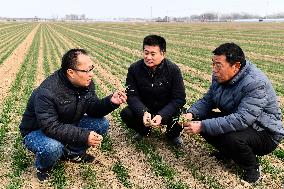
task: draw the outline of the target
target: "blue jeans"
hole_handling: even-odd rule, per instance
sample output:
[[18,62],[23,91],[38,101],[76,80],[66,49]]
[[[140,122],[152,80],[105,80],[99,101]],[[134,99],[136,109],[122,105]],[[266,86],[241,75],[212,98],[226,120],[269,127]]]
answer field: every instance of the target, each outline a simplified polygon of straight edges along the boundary
[[[47,137],[41,130],[37,130],[32,132],[25,136],[23,141],[26,148],[33,152],[36,156],[35,165],[37,169],[41,169],[50,168],[62,157],[66,148],[62,143],[54,139]],[[107,133],[109,125],[108,119],[104,118],[98,119],[85,116],[79,121],[78,127],[84,128],[102,135]],[[82,154],[89,147],[87,145],[80,147],[76,147],[68,146],[68,150],[78,154]]]

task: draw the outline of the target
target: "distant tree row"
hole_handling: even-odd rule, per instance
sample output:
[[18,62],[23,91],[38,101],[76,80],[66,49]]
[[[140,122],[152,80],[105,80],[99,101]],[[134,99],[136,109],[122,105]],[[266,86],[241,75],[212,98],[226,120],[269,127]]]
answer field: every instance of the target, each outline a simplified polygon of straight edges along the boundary
[[266,16],[267,17],[262,17],[258,15],[256,15],[245,13],[235,13],[225,14],[221,14],[209,12],[207,13],[205,13],[197,15],[193,15],[186,17],[173,17],[165,16],[164,18],[158,17],[156,20],[156,21],[161,22],[168,22],[172,21],[176,22],[193,21],[227,21],[241,19],[264,19],[266,18],[271,19],[284,18],[284,12]]

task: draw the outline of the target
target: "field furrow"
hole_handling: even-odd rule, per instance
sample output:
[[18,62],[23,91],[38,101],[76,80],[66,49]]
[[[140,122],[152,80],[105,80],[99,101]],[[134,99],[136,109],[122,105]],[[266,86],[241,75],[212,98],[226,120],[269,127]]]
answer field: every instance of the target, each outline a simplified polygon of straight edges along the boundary
[[192,23],[188,24],[176,23],[76,23],[67,22],[23,23],[18,23],[0,23],[0,153],[0,169],[1,188],[100,188],[104,189],[117,188],[173,189],[204,188],[229,188],[242,189],[283,188],[284,178],[284,142],[271,154],[259,158],[263,171],[263,177],[261,182],[255,185],[248,184],[241,179],[241,170],[231,161],[221,162],[210,155],[213,148],[198,135],[189,136],[183,133],[184,145],[182,149],[177,149],[170,145],[163,134],[158,130],[154,130],[151,135],[138,142],[132,139],[133,131],[128,129],[121,120],[119,114],[124,105],[107,116],[110,122],[110,128],[100,147],[90,148],[87,152],[94,155],[98,161],[96,164],[78,164],[67,161],[61,161],[55,165],[51,178],[46,182],[42,183],[38,182],[34,165],[34,155],[23,147],[18,127],[29,96],[33,90],[48,76],[56,70],[60,68],[62,55],[71,48],[83,48],[87,50],[94,63],[94,80],[97,93],[100,98],[110,94],[116,90],[124,88],[127,71],[130,64],[142,58],[142,41],[145,36],[151,34],[163,35],[167,41],[167,57],[178,65],[183,75],[187,98],[186,108],[200,98],[207,91],[211,81],[211,51],[221,43],[234,41],[243,48],[248,59],[257,65],[270,79],[277,93],[282,113],[284,113],[284,58],[283,54],[284,46],[284,23],[254,23],[250,24],[240,23]]

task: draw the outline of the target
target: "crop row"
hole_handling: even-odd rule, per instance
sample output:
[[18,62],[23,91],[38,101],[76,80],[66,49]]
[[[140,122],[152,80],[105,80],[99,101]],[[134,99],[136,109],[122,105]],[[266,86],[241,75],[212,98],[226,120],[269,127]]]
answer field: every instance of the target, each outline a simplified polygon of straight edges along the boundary
[[[94,42],[90,40],[92,39],[86,38],[84,41],[83,37],[80,36],[79,38],[78,34],[76,38],[73,38],[73,40],[77,40],[78,44],[81,40],[81,42],[86,43],[87,43],[88,40],[90,44],[91,43]],[[91,48],[89,47],[91,46],[85,45],[87,44],[83,44],[81,45]],[[69,35],[70,34],[67,34],[66,30],[64,33],[65,35]],[[111,84],[106,84],[107,86],[111,86]],[[92,48],[92,52],[94,52],[92,47],[91,50]],[[110,70],[114,70],[116,69],[112,69]],[[72,35],[70,33],[71,37]],[[92,55],[95,56],[95,54]],[[95,44],[94,47],[96,46]],[[97,56],[96,57],[97,59]]]
[[[8,171],[5,175],[9,181],[7,188],[14,188],[25,187],[29,181],[22,178],[23,171],[32,166],[33,158],[22,145],[17,128],[28,98],[35,85],[36,72],[39,56],[42,56],[44,75],[47,76],[59,67],[62,54],[70,48],[79,47],[88,49],[95,65],[95,80],[97,84],[97,92],[102,97],[123,86],[129,65],[140,58],[141,42],[144,36],[151,32],[168,35],[170,40],[169,47],[170,56],[180,64],[181,69],[187,70],[192,69],[197,72],[185,72],[184,77],[189,105],[196,101],[208,87],[210,83],[207,76],[202,78],[202,74],[210,75],[210,66],[202,66],[201,75],[197,74],[201,70],[195,65],[199,62],[207,63],[206,58],[210,53],[207,48],[190,48],[189,38],[185,38],[186,43],[181,43],[189,31],[197,41],[204,37],[206,41],[212,39],[220,40],[219,34],[226,35],[225,31],[213,26],[210,30],[216,32],[212,34],[208,31],[200,31],[204,36],[198,37],[194,36],[199,30],[198,27],[176,26],[168,25],[164,26],[158,24],[151,27],[145,25],[103,24],[90,25],[84,24],[80,25],[68,24],[49,24],[41,23],[37,33],[7,98],[3,104],[0,122],[1,126],[0,133],[0,151],[2,155],[0,163],[8,162],[12,165],[3,166]],[[111,114],[111,127],[109,135],[105,136],[99,152],[94,152],[111,164],[105,166],[97,165],[75,165],[71,163],[60,163],[56,165],[49,183],[43,185],[42,187],[64,188],[68,187],[103,188],[109,185],[103,181],[117,183],[116,178],[125,188],[138,188],[145,185],[135,180],[139,178],[134,175],[135,168],[131,163],[130,156],[141,156],[145,158],[144,166],[151,168],[154,177],[147,177],[155,183],[162,183],[160,188],[221,188],[240,187],[244,186],[239,177],[234,177],[240,173],[237,167],[220,166],[216,160],[208,156],[213,148],[199,137],[183,135],[185,142],[185,149],[175,149],[167,144],[163,135],[155,131],[151,137],[139,142],[131,141],[133,133],[120,121],[119,109]],[[266,156],[260,159],[265,177],[262,183],[255,187],[261,188],[266,187],[279,187],[283,181],[283,149],[277,148],[272,155]],[[258,62],[267,73],[274,74],[273,84],[279,86],[278,93],[283,97],[281,82],[282,77],[281,72],[283,64],[275,61],[276,66],[271,68],[270,73],[268,69],[270,62]],[[20,33],[11,29],[17,25],[5,26],[0,24],[0,32],[11,28],[10,40],[15,39],[30,29],[34,28],[36,24],[24,25]],[[254,47],[260,32],[256,31],[243,35],[248,38],[239,38],[243,40],[254,38],[248,48]],[[282,31],[276,30],[271,32],[271,39],[277,39],[277,34],[282,35]],[[261,44],[270,48],[274,45],[264,38]],[[124,147],[129,157],[125,157],[119,151]],[[243,32],[239,30],[227,36],[237,36]],[[11,142],[8,152],[5,152],[7,140]],[[133,163],[138,166],[142,165],[138,157]],[[127,145],[121,137],[125,132]],[[204,40],[202,44],[209,45]],[[275,46],[281,45],[281,40]],[[184,28],[190,31],[180,30]],[[272,52],[271,56],[276,57]],[[103,174],[105,178],[100,178]],[[115,175],[116,179],[111,176]]]

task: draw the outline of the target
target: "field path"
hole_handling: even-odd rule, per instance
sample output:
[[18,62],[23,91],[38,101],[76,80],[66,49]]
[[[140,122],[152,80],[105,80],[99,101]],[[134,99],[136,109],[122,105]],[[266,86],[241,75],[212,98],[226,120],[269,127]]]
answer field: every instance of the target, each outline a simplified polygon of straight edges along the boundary
[[10,88],[11,84],[14,80],[19,69],[31,44],[32,44],[33,39],[40,25],[41,24],[38,24],[27,37],[14,51],[0,66],[0,103],[1,105],[7,94]]
[[42,81],[43,81],[44,77],[43,61],[43,45],[44,41],[42,32],[41,31],[40,42],[40,47],[39,51],[38,64],[37,70],[36,83],[36,87],[39,86]]

